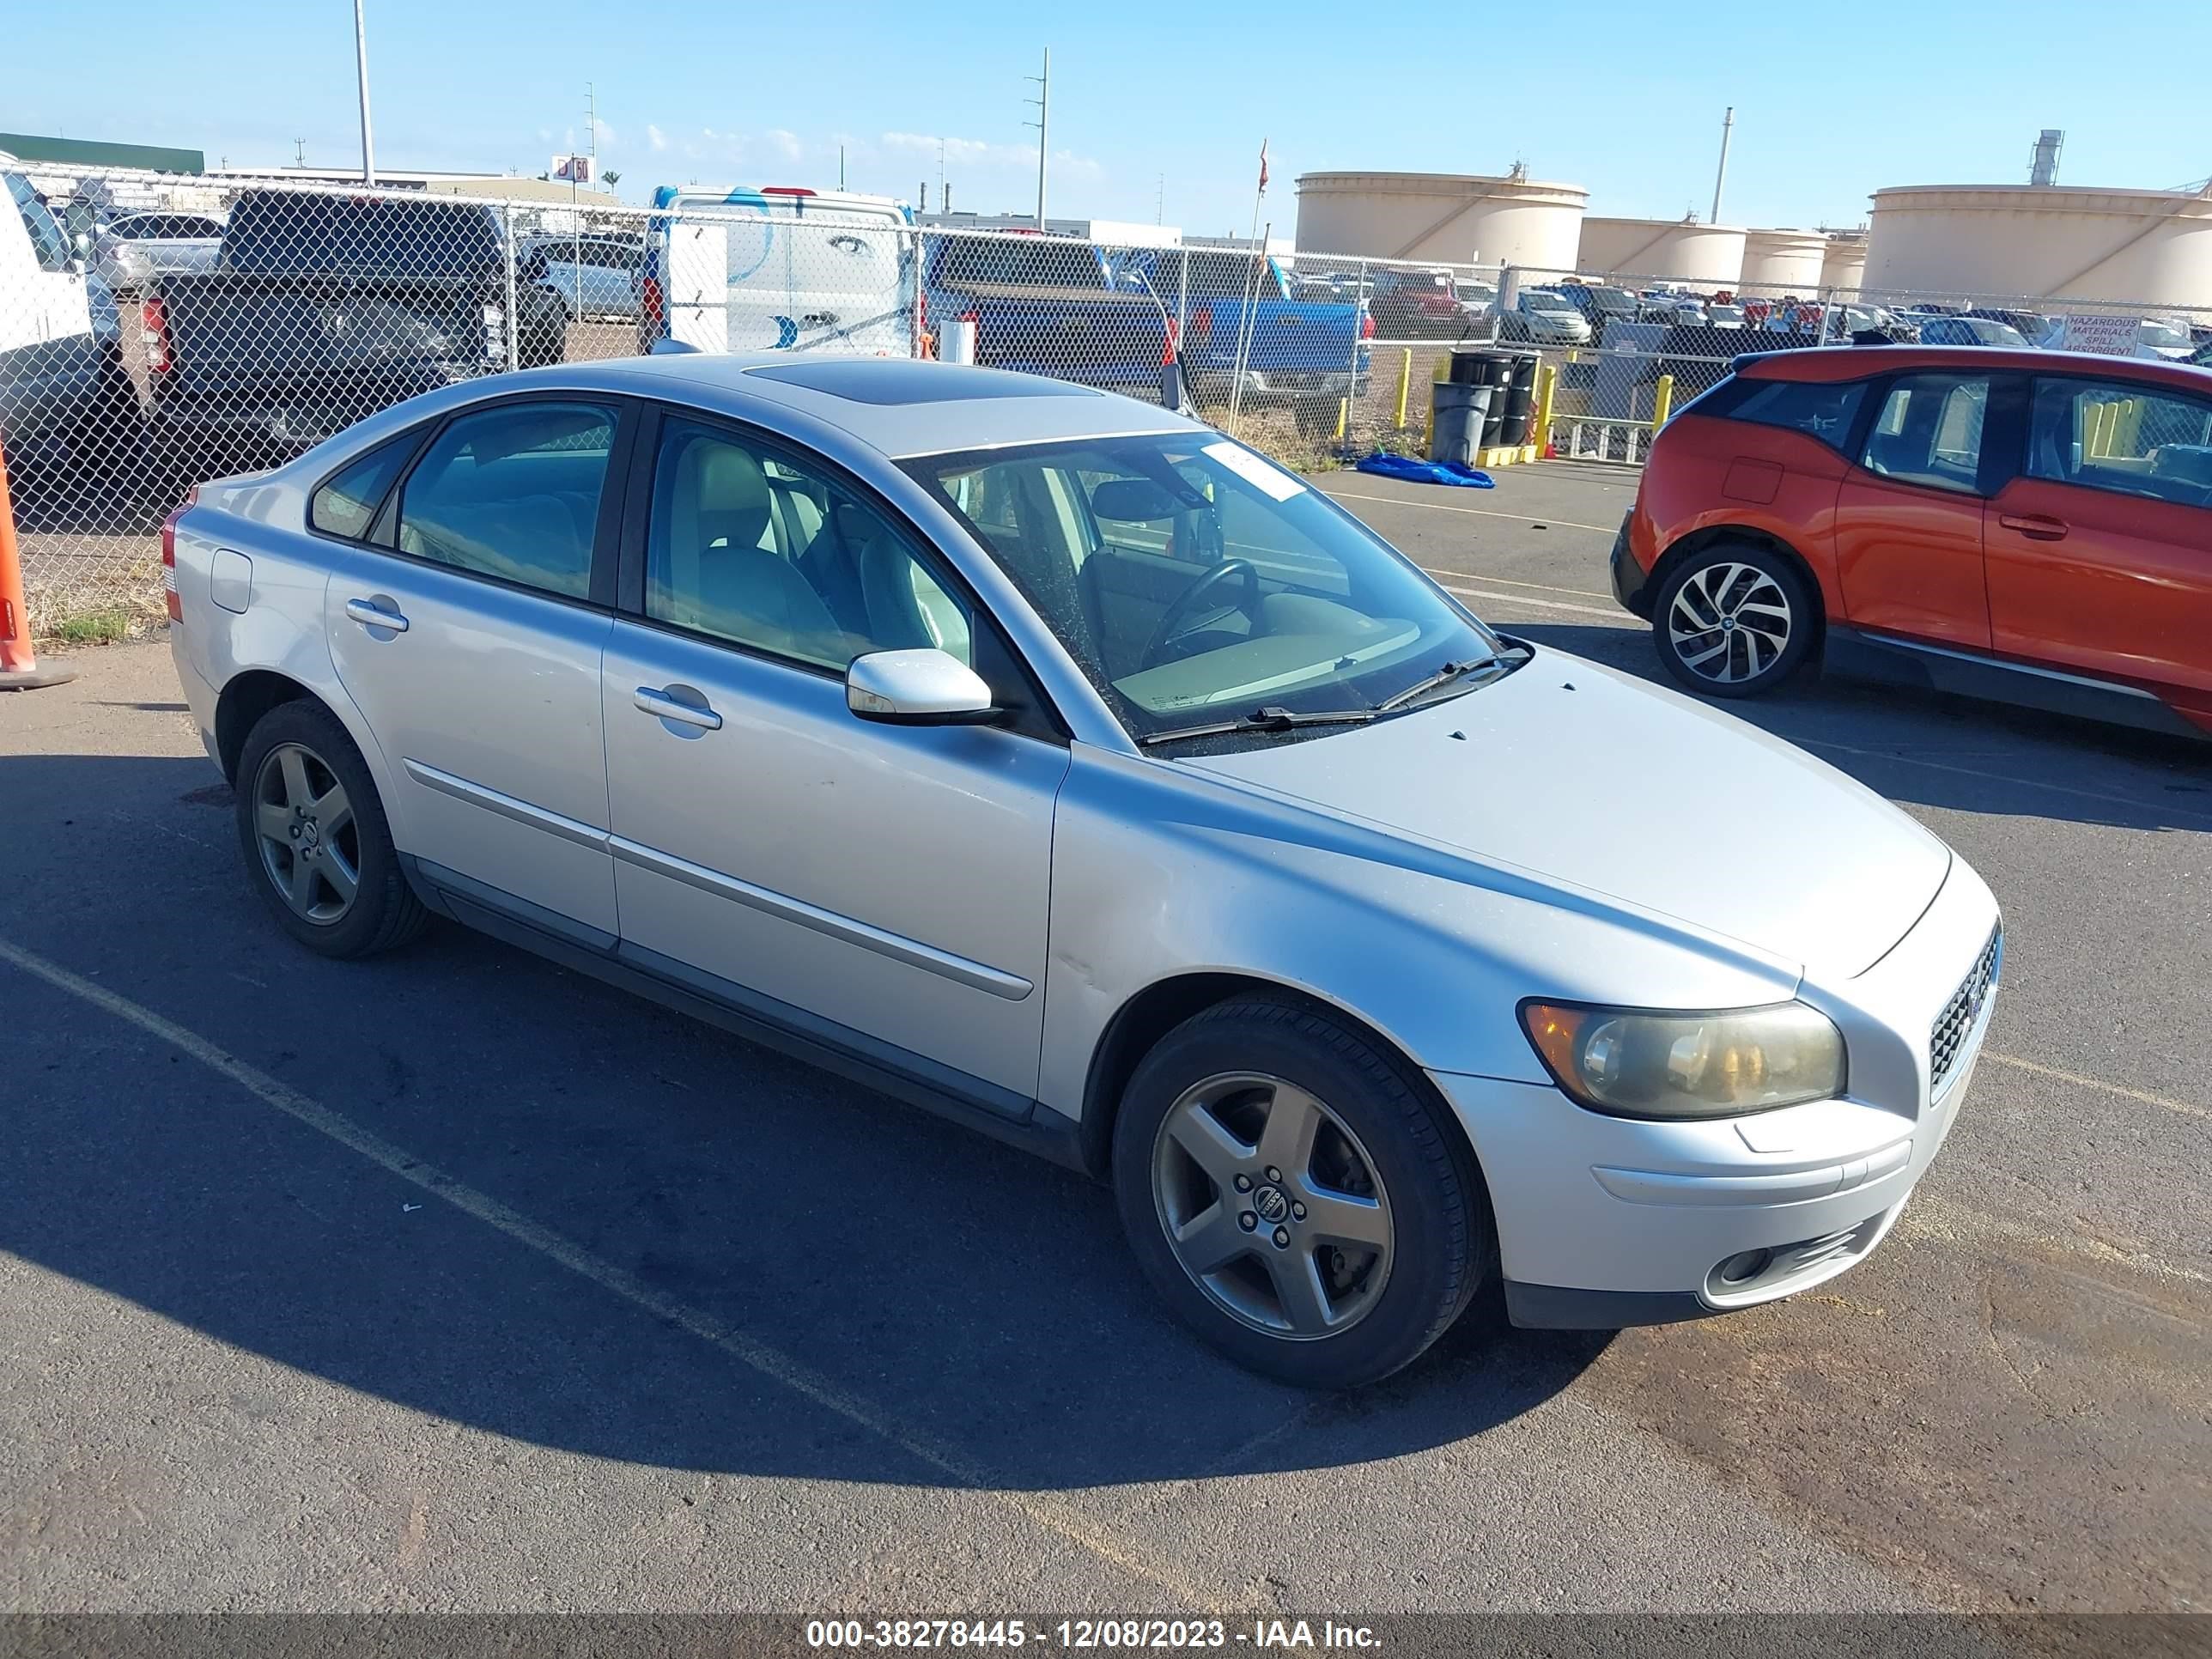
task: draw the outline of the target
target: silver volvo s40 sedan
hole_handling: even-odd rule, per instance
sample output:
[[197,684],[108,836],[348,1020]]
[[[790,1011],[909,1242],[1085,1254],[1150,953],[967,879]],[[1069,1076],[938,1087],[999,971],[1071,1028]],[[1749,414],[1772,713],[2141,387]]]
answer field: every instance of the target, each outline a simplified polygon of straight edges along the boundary
[[313,951],[355,957],[401,944],[437,912],[1110,1180],[1139,1262],[1177,1314],[1243,1364],[1310,1386],[1373,1380],[1420,1354],[1494,1273],[1519,1324],[1607,1328],[1721,1312],[1791,1293],[1844,1271],[1879,1243],[1954,1121],[1988,1024],[2002,953],[1996,903],[1977,874],[1920,826],[1818,760],[1688,699],[1491,629],[1306,483],[1206,426],[1091,389],[969,367],[678,356],[554,368],[455,386],[393,408],[273,472],[204,486],[165,529],[177,669],[210,752],[234,786],[244,861],[278,925]]

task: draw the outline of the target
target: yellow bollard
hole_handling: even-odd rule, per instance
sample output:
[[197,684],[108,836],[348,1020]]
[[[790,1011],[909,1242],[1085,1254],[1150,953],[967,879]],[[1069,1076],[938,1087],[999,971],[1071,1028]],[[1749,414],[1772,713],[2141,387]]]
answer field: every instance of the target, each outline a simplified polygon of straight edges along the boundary
[[1412,354],[1410,348],[1403,348],[1401,351],[1401,363],[1396,404],[1395,429],[1402,431],[1406,427],[1411,381]]
[[1655,386],[1654,412],[1650,426],[1655,435],[1664,425],[1670,411],[1674,382],[1672,374],[1662,374]]
[[1550,447],[1550,431],[1558,376],[1557,366],[1547,364],[1540,368],[1535,417],[1531,436],[1538,458],[1544,459]]
[[1340,447],[1346,437],[1348,423],[1349,398],[1340,399],[1340,410],[1334,434],[1335,441]]

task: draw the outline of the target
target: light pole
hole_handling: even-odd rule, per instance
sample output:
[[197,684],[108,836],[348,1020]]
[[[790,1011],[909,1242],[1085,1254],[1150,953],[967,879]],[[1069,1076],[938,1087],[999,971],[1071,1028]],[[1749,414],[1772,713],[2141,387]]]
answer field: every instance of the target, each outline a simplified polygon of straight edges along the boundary
[[1046,48],[1043,52],[1042,72],[1039,77],[1027,77],[1036,81],[1040,87],[1040,97],[1031,100],[1039,109],[1039,119],[1034,124],[1039,131],[1037,198],[1036,218],[1036,229],[1041,234],[1045,230],[1048,147],[1049,51]]
[[1723,196],[1733,122],[1733,106],[1728,106],[1724,117],[1723,126],[1711,213],[1711,222],[1717,226],[1721,222]]
[[357,70],[362,138],[362,162],[364,184],[375,185],[368,62],[362,0],[355,0],[354,7],[356,33]]

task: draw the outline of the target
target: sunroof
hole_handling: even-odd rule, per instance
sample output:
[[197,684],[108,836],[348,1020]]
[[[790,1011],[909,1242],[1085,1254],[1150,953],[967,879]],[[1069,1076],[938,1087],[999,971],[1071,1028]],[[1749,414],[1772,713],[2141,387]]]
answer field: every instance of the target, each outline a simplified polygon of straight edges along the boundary
[[1028,374],[966,366],[933,363],[908,359],[853,357],[817,359],[746,370],[747,374],[849,400],[879,405],[903,405],[981,399],[1099,395],[1096,391]]

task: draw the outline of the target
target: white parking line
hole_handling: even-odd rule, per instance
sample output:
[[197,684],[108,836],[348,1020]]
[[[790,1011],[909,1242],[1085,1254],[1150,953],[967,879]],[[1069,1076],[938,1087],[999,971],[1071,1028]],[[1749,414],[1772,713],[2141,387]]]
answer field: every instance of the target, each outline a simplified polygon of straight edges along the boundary
[[1338,501],[1360,501],[1388,505],[1418,507],[1510,520],[1531,526],[1539,524],[1550,527],[1585,531],[1613,537],[1619,532],[1619,524],[1601,526],[1552,519],[1528,513],[1510,513],[1456,506],[1433,501],[1378,496],[1325,489],[1321,492]]
[[1474,598],[1506,605],[1529,606],[1621,620],[1628,618],[1628,614],[1616,607],[1605,609],[1553,600],[1534,599],[1525,595],[1510,594],[1440,582],[1445,591],[1463,597]]
[[2182,1115],[2212,1120],[2212,1108],[2163,1096],[2054,1067],[2020,1057],[1994,1051],[1985,1051],[1984,1058],[2036,1075],[2134,1100]]
[[1542,592],[1563,593],[1581,597],[1604,599],[1612,596],[1600,591],[1578,589],[1504,578],[1486,572],[1480,573],[1449,570],[1432,567],[1421,567],[1424,570],[1440,580],[1478,580],[1498,586],[1528,588]]
[[289,1087],[186,1028],[2,938],[1,960],[172,1045],[268,1105],[630,1304],[709,1344],[762,1376],[890,1444],[960,1486],[994,1498],[1109,1565],[1159,1586],[1186,1602],[1216,1614],[1232,1611],[1226,1600],[1196,1587],[1178,1571],[1127,1541],[1103,1536],[1071,1505],[1050,1495],[1014,1492],[997,1486],[989,1473],[935,1438],[907,1428],[824,1376],[765,1343],[655,1290],[631,1273],[412,1155],[345,1116]]

